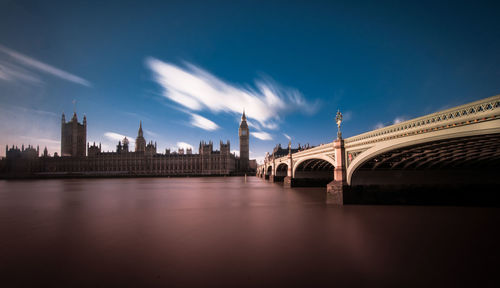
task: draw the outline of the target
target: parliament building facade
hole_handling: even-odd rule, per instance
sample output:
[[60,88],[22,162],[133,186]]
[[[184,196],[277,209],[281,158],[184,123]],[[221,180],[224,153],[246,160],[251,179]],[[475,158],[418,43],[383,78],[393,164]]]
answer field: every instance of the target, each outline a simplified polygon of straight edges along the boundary
[[108,176],[192,176],[219,175],[238,175],[255,172],[256,160],[249,160],[249,131],[244,111],[239,128],[239,136],[241,156],[239,157],[231,153],[229,140],[225,143],[220,141],[219,150],[214,150],[212,141],[199,143],[199,154],[194,154],[190,148],[173,151],[166,149],[164,153],[157,153],[157,144],[151,141],[147,144],[143,135],[142,122],[140,123],[134,151],[129,151],[129,141],[126,137],[117,144],[115,152],[103,152],[100,145],[87,143],[86,138],[87,121],[84,115],[83,123],[79,123],[75,112],[70,122],[66,122],[64,114],[62,115],[61,132],[61,155],[48,156],[46,147],[42,155],[32,145],[26,148],[6,147],[6,157],[0,161],[0,175],[6,178],[13,177],[42,177],[87,176],[91,177]]

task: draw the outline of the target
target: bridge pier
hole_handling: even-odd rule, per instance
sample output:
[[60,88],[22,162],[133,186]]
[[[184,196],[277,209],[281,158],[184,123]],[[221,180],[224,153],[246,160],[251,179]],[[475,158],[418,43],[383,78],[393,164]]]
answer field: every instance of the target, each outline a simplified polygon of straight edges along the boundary
[[287,176],[284,178],[283,185],[285,188],[289,188],[293,187],[293,180],[294,180],[291,176]]
[[270,177],[268,178],[269,182],[273,182],[274,184],[275,180],[275,175],[272,174],[268,176]]
[[328,184],[327,185],[327,192],[326,203],[332,205],[343,206],[344,202],[344,193],[347,189],[347,185],[346,185],[339,181],[334,180]]
[[335,154],[334,180],[327,184],[327,196],[326,203],[339,206],[343,206],[344,202],[343,197],[344,193],[347,189],[345,162],[345,156],[344,139],[338,139],[333,142],[333,146]]

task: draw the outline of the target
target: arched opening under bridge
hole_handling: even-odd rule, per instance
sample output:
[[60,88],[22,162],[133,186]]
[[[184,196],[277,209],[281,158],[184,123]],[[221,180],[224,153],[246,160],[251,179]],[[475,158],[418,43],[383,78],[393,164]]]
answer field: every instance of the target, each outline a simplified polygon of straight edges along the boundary
[[454,138],[430,142],[387,150],[366,159],[352,174],[351,183],[352,197],[378,203],[400,203],[399,198],[410,204],[448,204],[467,205],[500,204],[500,193],[495,193],[500,183],[499,170],[500,172],[500,134],[483,135]]
[[283,182],[285,177],[287,176],[288,166],[286,163],[280,163],[277,167],[275,172],[274,181],[275,182]]
[[268,166],[265,173],[265,179],[267,179],[267,181],[272,173],[272,166]]
[[314,159],[307,159],[297,163],[294,172],[294,186],[298,187],[302,186],[307,187],[324,187],[333,180],[334,167],[332,163],[323,159],[312,158]]

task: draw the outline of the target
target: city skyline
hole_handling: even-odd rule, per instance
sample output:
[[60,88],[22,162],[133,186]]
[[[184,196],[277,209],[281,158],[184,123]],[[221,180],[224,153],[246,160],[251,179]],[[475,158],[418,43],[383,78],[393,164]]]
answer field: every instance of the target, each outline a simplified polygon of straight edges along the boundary
[[230,141],[237,153],[237,129],[242,110],[246,111],[250,128],[250,158],[259,160],[278,143],[286,144],[291,137],[293,145],[309,143],[313,145],[330,142],[336,137],[335,113],[339,108],[344,114],[343,133],[345,137],[500,93],[500,56],[497,51],[500,35],[497,22],[499,10],[496,3],[438,3],[426,2],[385,5],[367,2],[302,5],[297,3],[284,5],[280,2],[241,4],[220,3],[212,5],[194,2],[190,5],[174,2],[143,5],[138,3],[70,4],[53,2],[52,6],[35,1],[22,4],[7,1],[0,4],[0,123],[1,145],[47,145],[51,154],[60,150],[60,114],[73,115],[75,99],[79,122],[86,114],[88,123],[88,142],[102,142],[104,150],[114,150],[118,140],[124,137],[134,140],[141,120],[147,141],[157,141],[159,151],[192,146],[196,152],[199,140]]

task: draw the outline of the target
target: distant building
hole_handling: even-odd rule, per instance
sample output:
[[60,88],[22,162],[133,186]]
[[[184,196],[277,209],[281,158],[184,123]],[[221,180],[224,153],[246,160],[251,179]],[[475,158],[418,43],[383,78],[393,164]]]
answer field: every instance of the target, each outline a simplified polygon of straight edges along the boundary
[[135,146],[135,152],[145,152],[146,145],[146,141],[144,137],[143,138],[142,122],[141,120],[139,129],[138,131],[138,135],[136,139]]
[[100,145],[85,143],[82,149],[81,142],[86,138],[86,118],[84,117],[83,124],[79,124],[75,113],[71,121],[66,124],[63,113],[61,135],[61,145],[62,157],[58,157],[56,153],[51,158],[45,148],[43,156],[39,157],[39,148],[35,149],[29,145],[27,149],[14,147],[6,147],[6,158],[0,161],[0,176],[20,177],[59,176],[162,176],[230,175],[243,171],[255,170],[255,160],[249,161],[248,156],[249,146],[248,127],[244,112],[239,129],[240,143],[240,158],[231,153],[229,141],[225,142],[220,141],[219,150],[214,150],[213,142],[199,141],[199,154],[193,154],[192,148],[180,149],[172,154],[170,149],[166,149],[164,154],[157,153],[157,142],[150,141],[146,146],[146,140],[143,135],[142,122],[140,124],[134,152],[129,151],[129,141],[126,137],[116,145],[116,152],[103,152]]
[[243,111],[239,128],[240,160],[240,170],[243,171],[248,171],[249,169],[249,129],[246,120],[245,112]]
[[84,116],[82,124],[78,123],[76,112],[75,112],[70,122],[66,122],[64,113],[62,114],[61,133],[61,156],[74,156],[72,157],[81,156],[86,156],[86,131],[87,125],[86,120],[86,116]]

